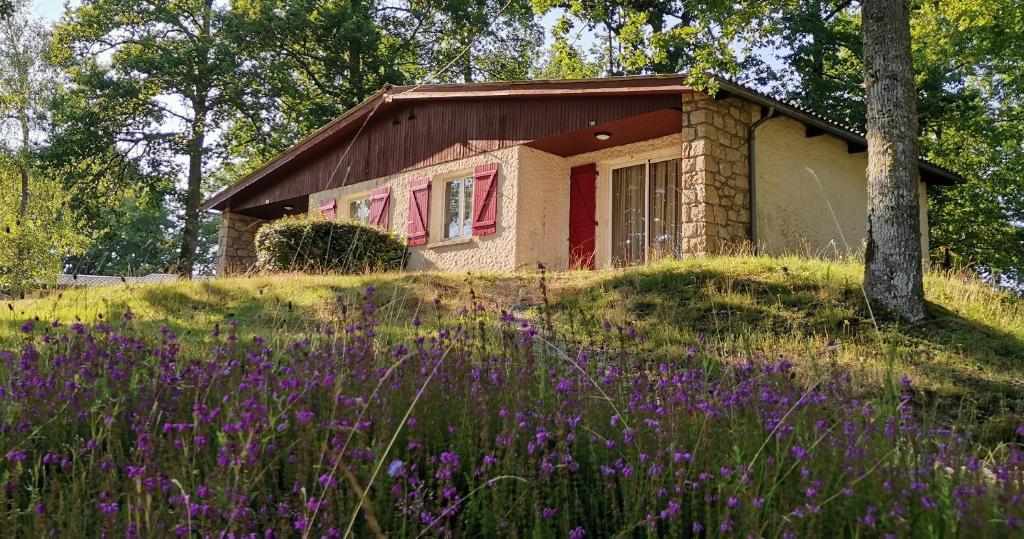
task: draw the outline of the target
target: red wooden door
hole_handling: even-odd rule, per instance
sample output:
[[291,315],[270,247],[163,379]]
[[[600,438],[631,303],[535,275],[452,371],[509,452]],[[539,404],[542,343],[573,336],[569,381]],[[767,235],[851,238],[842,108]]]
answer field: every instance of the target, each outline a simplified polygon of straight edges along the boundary
[[596,182],[597,172],[595,163],[571,168],[571,184],[570,201],[569,246],[570,268],[583,268],[594,269],[595,265],[594,257],[596,226]]

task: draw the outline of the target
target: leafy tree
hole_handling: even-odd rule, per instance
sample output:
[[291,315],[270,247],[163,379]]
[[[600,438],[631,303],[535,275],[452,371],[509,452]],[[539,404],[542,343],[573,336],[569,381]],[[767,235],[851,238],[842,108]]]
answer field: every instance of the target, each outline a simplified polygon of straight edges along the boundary
[[230,161],[224,166],[229,180],[245,174],[352,107],[386,84],[416,83],[432,76],[432,81],[516,79],[529,76],[542,36],[526,0],[467,0],[376,2],[361,0],[250,0],[232,3],[227,25],[236,40],[235,54],[239,55],[239,82],[232,91],[236,107],[226,136]]
[[707,71],[726,73],[755,69],[760,63],[752,53],[753,38],[763,33],[774,2],[747,2],[676,0],[666,2],[658,0],[533,0],[534,9],[541,15],[558,9],[596,35],[595,52],[607,75],[686,72],[698,84],[707,83]]
[[45,97],[51,89],[49,79],[52,73],[45,61],[47,37],[48,33],[40,22],[29,17],[27,13],[30,4],[25,0],[20,0],[13,5],[14,11],[0,23],[0,106],[0,125],[4,130],[14,132],[8,147],[16,156],[18,173],[20,177],[18,215],[23,216],[27,214],[30,195],[29,187],[32,164],[32,135],[37,131]]
[[226,8],[212,0],[86,0],[69,12],[56,29],[54,38],[56,57],[75,85],[99,93],[108,104],[107,111],[116,110],[123,120],[114,139],[118,150],[140,151],[161,154],[168,170],[174,158],[186,160],[186,182],[181,197],[183,213],[181,241],[176,271],[188,277],[193,274],[200,229],[199,206],[203,198],[204,174],[214,160],[217,147],[215,120],[231,111],[227,89],[232,86],[238,66],[236,51],[225,28]]
[[51,93],[53,72],[45,61],[48,33],[42,24],[27,14],[31,4],[24,0],[11,4],[11,12],[0,21],[0,128],[5,136],[0,152],[0,222],[5,236],[0,242],[0,287],[22,296],[27,288],[45,282],[55,281],[61,269],[61,257],[79,251],[84,245],[84,239],[75,229],[74,218],[64,204],[66,198],[59,185],[39,173],[36,166],[35,145],[39,138],[45,112],[46,96]]
[[570,18],[563,15],[558,18],[551,30],[553,41],[547,53],[544,64],[537,70],[537,77],[544,79],[577,79],[598,77],[601,72],[601,66],[596,62],[589,60],[584,52],[576,46],[580,39],[581,31],[573,32],[574,24]]
[[865,119],[861,33],[860,3],[852,0],[786,0],[779,3],[770,31],[759,36],[758,47],[762,50],[775,51],[775,62],[769,62],[768,74],[755,81],[773,90],[785,98],[812,110],[823,113],[833,120],[845,125],[859,127],[864,125]]
[[455,82],[470,82],[482,80],[510,80],[527,78],[536,61],[543,34],[535,19],[535,14],[529,0],[443,0],[426,2],[414,1],[409,3],[413,19],[420,22],[415,38],[420,64],[419,73],[413,73],[417,81],[430,76],[434,81]]
[[1018,286],[1024,276],[1024,135],[1020,128],[1024,115],[1024,4],[1010,0],[946,0],[939,2],[921,2],[915,11],[914,32],[918,84],[928,83],[921,92],[923,104],[921,141],[924,152],[932,159],[963,174],[969,180],[962,185],[932,190],[930,204],[932,259],[938,265],[967,265],[995,281]]
[[145,129],[150,120],[138,117],[132,110],[124,109],[122,96],[109,91],[102,85],[81,85],[59,90],[48,103],[48,143],[38,150],[40,166],[50,177],[61,182],[69,196],[83,231],[95,241],[83,254],[66,259],[67,272],[99,274],[132,275],[166,270],[175,263],[177,246],[170,244],[169,236],[180,224],[172,213],[171,207],[176,195],[174,177],[179,168],[163,146],[138,138],[132,140],[131,131]]
[[17,157],[0,154],[0,293],[6,292],[15,297],[23,297],[26,290],[42,285],[55,283],[63,267],[63,258],[81,253],[89,242],[79,231],[79,226],[68,206],[68,197],[61,184],[33,171],[30,175],[29,187],[31,195],[22,212],[20,185],[22,181],[22,165]]
[[415,42],[390,30],[404,30],[405,12],[398,7],[357,0],[322,1],[318,0],[250,0],[234,3],[228,15],[226,29],[234,38],[234,52],[239,58],[236,84],[230,90],[233,109],[224,119],[231,125],[225,135],[231,160],[224,165],[228,173],[221,183],[230,183],[360,102],[386,83],[404,83],[407,77],[401,66],[415,63]]

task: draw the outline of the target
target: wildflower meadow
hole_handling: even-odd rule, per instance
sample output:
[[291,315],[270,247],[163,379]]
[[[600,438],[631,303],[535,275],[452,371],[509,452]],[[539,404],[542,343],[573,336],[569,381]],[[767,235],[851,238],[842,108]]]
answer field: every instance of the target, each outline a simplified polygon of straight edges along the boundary
[[892,378],[887,389],[866,400],[841,371],[807,384],[797,380],[787,357],[716,358],[698,342],[680,343],[675,358],[653,360],[642,352],[643,335],[628,325],[603,323],[585,341],[560,337],[549,322],[472,305],[450,320],[411,319],[404,337],[382,337],[372,287],[357,302],[337,302],[344,322],[284,346],[263,338],[241,338],[236,323],[209,327],[215,346],[205,354],[185,352],[173,331],[145,332],[129,311],[119,320],[93,324],[27,321],[20,327],[21,349],[0,352],[0,526],[15,535],[106,536],[298,537],[393,536],[676,537],[1013,536],[1023,522],[1024,453],[1013,443],[980,446],[966,426],[917,410],[913,380]]

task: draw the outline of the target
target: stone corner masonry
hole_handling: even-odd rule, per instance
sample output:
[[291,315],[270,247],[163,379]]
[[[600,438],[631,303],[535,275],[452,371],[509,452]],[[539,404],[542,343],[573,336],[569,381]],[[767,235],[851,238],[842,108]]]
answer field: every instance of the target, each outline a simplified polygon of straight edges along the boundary
[[255,246],[255,235],[260,226],[267,221],[231,212],[225,210],[221,215],[218,238],[217,275],[223,275],[245,273],[255,266],[257,261]]
[[684,205],[683,253],[693,256],[715,254],[734,249],[744,249],[749,242],[751,221],[750,200],[748,128],[760,113],[757,104],[735,97],[718,100],[700,92],[688,92],[683,95],[682,137],[683,141],[682,158]]

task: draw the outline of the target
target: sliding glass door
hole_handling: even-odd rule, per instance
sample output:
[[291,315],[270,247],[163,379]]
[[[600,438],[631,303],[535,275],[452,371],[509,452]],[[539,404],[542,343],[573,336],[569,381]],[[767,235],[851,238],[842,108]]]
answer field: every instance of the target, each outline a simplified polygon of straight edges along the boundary
[[652,259],[665,256],[676,257],[681,256],[682,226],[682,190],[680,169],[681,159],[653,161],[612,169],[612,257],[614,266],[623,266],[641,264]]
[[612,175],[612,197],[613,227],[612,231],[613,253],[613,261],[616,266],[630,265],[643,263],[646,246],[646,205],[646,163],[627,167],[614,169]]

